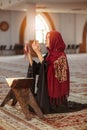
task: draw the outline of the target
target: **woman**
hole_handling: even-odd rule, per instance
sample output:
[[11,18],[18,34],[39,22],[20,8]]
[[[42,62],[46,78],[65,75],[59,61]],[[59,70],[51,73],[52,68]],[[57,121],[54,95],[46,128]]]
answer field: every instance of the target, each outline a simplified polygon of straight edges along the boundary
[[[60,106],[67,105],[67,98],[69,95],[69,69],[66,55],[64,51],[65,49],[65,44],[60,33],[56,31],[51,31],[47,33],[46,38],[46,47],[48,51],[48,52],[44,58],[43,57],[41,53],[39,44],[38,43],[34,41],[32,45],[32,47],[34,51],[37,55],[39,59],[40,63],[36,63],[32,58],[30,49],[28,45],[25,45],[25,53],[27,56],[29,60],[29,66],[28,73],[27,77],[32,76],[35,78],[36,74],[39,74],[39,79],[38,79],[36,99],[40,107],[44,114],[45,113],[51,113],[58,112],[60,107]],[[32,91],[34,92],[34,87]]]

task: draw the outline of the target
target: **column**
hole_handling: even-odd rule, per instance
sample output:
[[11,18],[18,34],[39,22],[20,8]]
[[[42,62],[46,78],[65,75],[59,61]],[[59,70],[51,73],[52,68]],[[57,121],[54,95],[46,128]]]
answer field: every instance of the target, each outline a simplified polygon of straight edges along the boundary
[[27,9],[26,16],[27,17],[26,24],[25,37],[25,43],[26,41],[29,42],[30,40],[34,40],[35,38],[35,20],[36,12],[36,8],[35,4],[29,4]]

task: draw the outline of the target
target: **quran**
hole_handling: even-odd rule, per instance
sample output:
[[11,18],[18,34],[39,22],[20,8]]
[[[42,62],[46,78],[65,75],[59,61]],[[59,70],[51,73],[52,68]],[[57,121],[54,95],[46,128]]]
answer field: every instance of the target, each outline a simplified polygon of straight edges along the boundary
[[17,83],[17,81],[26,85],[26,83],[30,82],[31,85],[32,83],[34,79],[35,78],[30,78],[20,77],[17,77],[13,78],[6,78],[6,80],[10,88],[12,85],[13,81],[16,81]]

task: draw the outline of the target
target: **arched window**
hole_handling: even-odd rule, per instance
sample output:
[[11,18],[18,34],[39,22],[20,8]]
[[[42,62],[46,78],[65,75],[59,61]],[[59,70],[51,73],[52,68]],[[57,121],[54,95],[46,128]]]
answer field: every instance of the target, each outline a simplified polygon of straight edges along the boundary
[[39,14],[36,16],[36,29],[35,27],[36,31],[36,40],[40,41],[38,42],[41,43],[45,43],[45,40],[46,34],[49,30],[49,28],[43,17]]

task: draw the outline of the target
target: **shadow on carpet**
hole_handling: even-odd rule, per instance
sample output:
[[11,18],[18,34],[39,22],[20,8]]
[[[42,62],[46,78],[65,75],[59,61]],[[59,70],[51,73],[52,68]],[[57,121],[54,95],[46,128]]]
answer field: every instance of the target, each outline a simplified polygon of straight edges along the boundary
[[52,104],[51,109],[52,113],[64,113],[75,112],[85,109],[87,109],[87,104],[78,103],[73,101],[68,101],[66,105],[55,106],[53,105]]

